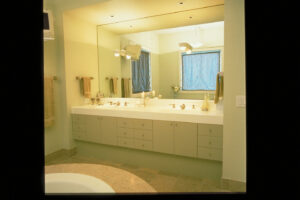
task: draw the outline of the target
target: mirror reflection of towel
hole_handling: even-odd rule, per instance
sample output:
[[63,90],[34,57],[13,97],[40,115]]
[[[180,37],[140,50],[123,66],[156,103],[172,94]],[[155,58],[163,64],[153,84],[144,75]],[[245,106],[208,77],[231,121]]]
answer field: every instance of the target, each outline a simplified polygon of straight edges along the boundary
[[91,82],[90,77],[82,77],[80,80],[80,87],[81,93],[84,97],[89,98],[90,98],[91,92]]
[[51,77],[44,77],[44,126],[47,127],[52,126],[54,122],[54,102],[53,85],[53,78]]
[[216,86],[215,97],[214,102],[216,105],[219,101],[219,98],[222,98],[223,96],[223,87],[224,77],[223,72],[218,72],[220,73],[217,73],[216,82]]
[[119,78],[115,77],[113,78],[111,78],[110,81],[110,85],[111,93],[116,94],[117,94],[117,79]]
[[122,97],[129,97],[130,93],[129,86],[129,80],[131,79],[127,78],[122,78]]

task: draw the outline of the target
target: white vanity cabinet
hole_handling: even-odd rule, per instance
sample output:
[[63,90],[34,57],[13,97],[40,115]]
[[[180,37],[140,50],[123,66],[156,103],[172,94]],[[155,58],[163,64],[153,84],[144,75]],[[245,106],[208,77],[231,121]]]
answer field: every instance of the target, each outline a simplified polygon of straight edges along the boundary
[[180,155],[191,157],[197,157],[197,123],[180,122],[164,121],[153,121],[153,139],[154,151],[165,153]]
[[72,114],[72,126],[74,139],[110,145],[142,150],[158,152],[189,157],[205,159],[218,161],[222,161],[223,127],[222,125],[206,124],[187,122],[181,122],[157,120],[126,118],[105,116],[76,114]]
[[222,150],[223,138],[222,134],[223,130],[223,126],[221,125],[198,124],[198,157],[201,158],[213,160],[222,161]]

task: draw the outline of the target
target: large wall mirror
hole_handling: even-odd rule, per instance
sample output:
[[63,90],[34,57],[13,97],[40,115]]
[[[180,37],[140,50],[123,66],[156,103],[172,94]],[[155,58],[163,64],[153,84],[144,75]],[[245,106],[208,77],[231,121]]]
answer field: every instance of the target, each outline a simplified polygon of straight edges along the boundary
[[204,95],[209,93],[211,100],[214,97],[216,85],[216,76],[218,72],[223,71],[224,55],[223,49],[224,43],[224,13],[223,6],[215,6],[215,7],[196,9],[184,12],[179,12],[163,15],[99,25],[97,27],[98,54],[99,72],[99,87],[100,91],[106,97],[122,97],[131,98],[140,97],[141,92],[150,92],[164,99],[203,99]]

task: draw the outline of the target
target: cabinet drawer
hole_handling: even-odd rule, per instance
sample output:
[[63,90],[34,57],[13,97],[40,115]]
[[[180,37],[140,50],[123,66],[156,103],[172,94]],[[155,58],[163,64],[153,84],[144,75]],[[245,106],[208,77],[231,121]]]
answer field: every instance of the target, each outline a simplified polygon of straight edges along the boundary
[[134,129],[134,138],[138,139],[147,140],[152,140],[152,130],[146,130],[138,129]]
[[222,137],[223,127],[222,125],[218,125],[204,124],[198,124],[198,135],[208,136],[221,137]]
[[134,147],[138,149],[147,150],[152,150],[152,141],[148,141],[142,140],[134,139]]
[[122,118],[118,118],[117,121],[117,126],[120,127],[129,128],[133,128],[133,121],[132,119]]
[[198,153],[197,157],[205,159],[213,160],[222,161],[222,150],[220,149],[214,149],[208,148],[198,147]]
[[215,137],[203,136],[199,136],[198,134],[198,146],[203,147],[220,148],[222,148],[222,137]]
[[122,137],[131,138],[133,137],[133,129],[125,128],[118,128],[117,131],[118,136]]
[[126,138],[118,137],[118,145],[120,146],[133,148],[134,147],[133,143],[133,139],[131,138]]
[[141,129],[148,129],[152,130],[152,120],[151,120],[135,119],[133,123],[134,127],[134,128]]

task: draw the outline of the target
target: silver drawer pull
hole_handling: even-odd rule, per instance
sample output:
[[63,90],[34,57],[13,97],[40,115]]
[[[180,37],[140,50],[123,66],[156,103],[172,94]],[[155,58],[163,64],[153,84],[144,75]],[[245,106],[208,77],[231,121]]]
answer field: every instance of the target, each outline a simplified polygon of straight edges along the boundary
[[144,144],[142,144],[142,147],[144,147]]
[[211,144],[211,141],[209,141],[209,144]]
[[144,126],[144,124],[141,125]]
[[144,134],[142,134],[142,137],[144,137]]
[[126,134],[126,132],[123,133]]
[[209,129],[209,133],[213,132],[211,131],[213,130]]

